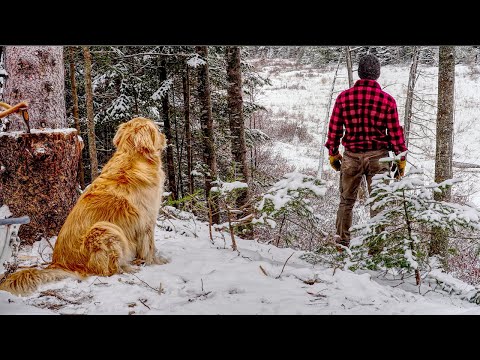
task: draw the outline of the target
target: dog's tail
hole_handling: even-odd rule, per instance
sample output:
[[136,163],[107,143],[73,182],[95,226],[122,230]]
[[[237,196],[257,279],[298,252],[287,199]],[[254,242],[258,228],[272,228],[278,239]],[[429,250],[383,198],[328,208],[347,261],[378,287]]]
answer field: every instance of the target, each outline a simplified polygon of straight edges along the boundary
[[63,279],[69,277],[78,277],[77,273],[58,268],[48,268],[44,269],[25,269],[14,273],[10,275],[0,283],[0,290],[7,291],[15,295],[22,295],[20,296],[28,295],[37,289],[42,284]]

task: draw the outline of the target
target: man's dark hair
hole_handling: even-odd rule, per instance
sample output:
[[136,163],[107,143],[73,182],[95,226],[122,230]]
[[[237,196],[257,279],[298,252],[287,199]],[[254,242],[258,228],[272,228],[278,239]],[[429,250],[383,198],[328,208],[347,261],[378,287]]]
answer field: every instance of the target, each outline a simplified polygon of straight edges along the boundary
[[380,75],[380,63],[377,57],[371,54],[367,54],[369,55],[365,55],[360,59],[358,69],[358,74],[360,79],[366,79],[377,80]]

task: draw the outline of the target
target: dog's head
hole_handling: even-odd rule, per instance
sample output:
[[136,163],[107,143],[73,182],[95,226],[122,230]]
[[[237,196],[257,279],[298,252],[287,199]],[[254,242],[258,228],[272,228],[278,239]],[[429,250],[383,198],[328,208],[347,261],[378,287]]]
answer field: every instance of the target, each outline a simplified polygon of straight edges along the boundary
[[157,155],[166,147],[166,139],[163,133],[160,133],[158,126],[151,120],[144,118],[138,117],[120,125],[113,140],[115,147],[120,151],[134,151],[143,155],[149,159],[153,159],[155,155]]

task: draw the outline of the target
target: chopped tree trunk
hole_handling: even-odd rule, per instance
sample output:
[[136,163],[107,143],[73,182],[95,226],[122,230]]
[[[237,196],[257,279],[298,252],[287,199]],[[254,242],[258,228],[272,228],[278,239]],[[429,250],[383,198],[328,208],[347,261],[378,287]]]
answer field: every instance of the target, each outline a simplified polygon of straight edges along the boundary
[[32,129],[30,135],[23,131],[4,133],[0,133],[0,206],[7,205],[14,217],[29,215],[31,222],[22,226],[19,235],[22,241],[30,244],[42,238],[47,238],[57,235],[71,209],[75,203],[78,197],[76,180],[80,155],[83,144],[75,129],[42,130]]
[[200,120],[203,138],[203,159],[207,168],[205,174],[205,187],[206,197],[211,215],[212,222],[218,224],[220,220],[218,198],[210,196],[212,185],[212,181],[216,180],[217,176],[216,161],[216,153],[214,143],[213,120],[212,115],[210,85],[208,59],[208,51],[207,46],[196,46],[195,48],[198,55],[205,60],[205,64],[198,66],[198,86],[200,109]]
[[[70,74],[71,86],[72,90],[73,108],[73,116],[76,130],[78,135],[81,136],[81,133],[79,119],[79,113],[78,98],[76,82],[75,73],[74,51],[74,47],[69,47],[69,56]],[[84,174],[83,162],[80,156],[78,175],[78,180],[82,191],[85,187]]]
[[[170,120],[169,107],[168,92],[164,92],[162,99],[162,110],[164,126],[164,131],[167,141],[166,156],[167,168],[168,188],[171,194],[173,201],[178,199],[177,191],[177,187],[175,175],[174,157],[173,148],[173,138]],[[159,69],[159,77],[162,85],[167,80],[166,61],[162,59]]]
[[[67,127],[65,101],[63,46],[6,46],[5,66],[8,76],[3,93],[3,101],[13,105],[23,101],[27,101],[31,128],[49,128],[54,129]],[[24,126],[20,116],[16,114],[10,116],[7,131],[24,130]]]
[[[5,60],[8,76],[5,86],[4,101],[13,105],[25,101],[29,104],[28,109],[31,132],[17,131],[0,133],[0,205],[7,204],[14,217],[28,215],[32,221],[20,229],[20,237],[24,242],[31,243],[44,237],[48,238],[57,234],[78,197],[76,181],[80,154],[83,143],[75,129],[67,129],[65,102],[63,50],[61,46],[14,46],[6,48]],[[9,130],[25,130],[25,124],[22,118],[11,114]]]

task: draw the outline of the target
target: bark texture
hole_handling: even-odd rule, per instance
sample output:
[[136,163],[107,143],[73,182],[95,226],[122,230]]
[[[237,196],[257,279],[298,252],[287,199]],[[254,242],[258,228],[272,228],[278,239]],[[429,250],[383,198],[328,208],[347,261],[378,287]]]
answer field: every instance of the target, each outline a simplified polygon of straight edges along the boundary
[[[49,128],[54,129],[67,127],[66,115],[63,54],[63,46],[7,46],[5,54],[5,67],[8,74],[3,93],[3,101],[12,105],[24,101],[28,102],[30,123],[30,128]],[[19,130],[25,130],[24,122],[18,114],[10,115],[10,122],[8,130],[12,131]]]
[[[212,186],[212,181],[217,178],[216,153],[214,143],[213,120],[212,116],[210,82],[208,60],[208,51],[207,46],[196,46],[196,51],[199,56],[207,62],[203,65],[198,66],[198,88],[200,108],[201,108],[200,120],[203,138],[203,160],[207,167],[207,171],[205,175],[205,187],[207,199],[210,197],[210,193]],[[212,197],[209,202],[211,212],[212,222],[218,224],[220,219],[219,210],[218,199]]]
[[[437,184],[453,177],[452,164],[453,151],[454,99],[455,65],[455,50],[454,46],[440,46],[439,51],[438,92],[436,135],[435,181]],[[434,227],[432,239],[430,246],[430,255],[439,255],[443,260],[445,266],[447,265],[446,258],[448,254],[448,237],[442,229]],[[438,201],[451,201],[451,188],[440,193],[434,192],[434,199]]]
[[98,161],[96,148],[95,129],[94,119],[93,98],[93,91],[91,71],[91,55],[88,47],[83,47],[83,52],[85,64],[85,80],[86,102],[87,115],[88,143],[90,161],[91,179],[92,183],[98,175]]
[[[246,156],[246,147],[243,111],[242,81],[240,47],[236,46],[227,46],[226,51],[227,77],[228,86],[227,93],[227,99],[229,114],[229,120],[231,140],[231,150],[234,160],[235,172],[234,176],[236,180],[249,183],[250,177]],[[241,206],[245,204],[248,199],[248,189],[240,190],[237,200],[237,205]]]
[[[70,76],[71,85],[73,104],[73,116],[75,124],[75,127],[79,136],[81,136],[80,124],[79,119],[79,113],[78,98],[76,80],[75,73],[74,51],[73,47],[69,47],[69,54]],[[84,174],[83,162],[80,156],[78,175],[78,180],[82,191],[85,187]]]
[[[169,106],[168,91],[162,96],[162,110],[164,126],[164,130],[165,136],[167,140],[166,157],[167,168],[168,188],[171,193],[171,197],[175,200],[178,199],[177,191],[177,187],[175,175],[174,157],[173,148],[173,138],[171,125],[170,121]],[[159,70],[159,78],[161,83],[167,80],[167,75],[166,64],[165,60],[162,60]]]
[[14,217],[29,215],[31,223],[22,226],[19,235],[22,241],[30,244],[35,241],[57,235],[71,209],[75,203],[78,197],[76,180],[80,155],[83,144],[75,129],[47,130],[33,130],[30,135],[22,131],[5,133],[0,133],[0,207],[4,204],[8,206]]

